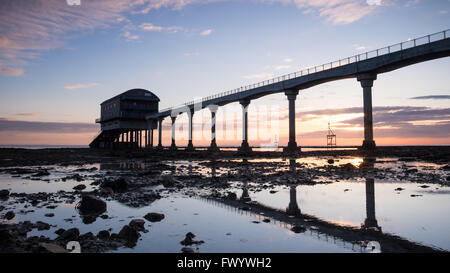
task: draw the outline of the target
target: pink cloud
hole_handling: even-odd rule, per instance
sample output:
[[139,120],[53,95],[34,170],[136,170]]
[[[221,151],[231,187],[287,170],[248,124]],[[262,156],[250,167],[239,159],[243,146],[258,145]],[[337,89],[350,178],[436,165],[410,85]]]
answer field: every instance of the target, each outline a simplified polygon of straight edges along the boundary
[[[180,9],[191,4],[205,4],[227,0],[107,0],[81,1],[81,5],[68,5],[66,1],[58,0],[1,0],[0,5],[0,74],[14,76],[21,76],[24,72],[23,67],[32,59],[46,51],[61,47],[70,39],[89,31],[100,28],[106,28],[114,24],[125,24],[123,37],[128,40],[135,40],[140,37],[131,33],[127,27],[133,26],[130,20],[126,18],[126,14],[142,13],[147,14],[150,10],[164,8]],[[374,10],[376,5],[369,5],[362,0],[256,0],[260,2],[269,2],[293,4],[307,12],[317,12],[321,16],[325,17],[326,21],[336,24],[346,24],[359,20]],[[146,25],[144,30],[177,32],[179,28]],[[204,35],[210,35],[213,31],[209,29],[200,34]]]

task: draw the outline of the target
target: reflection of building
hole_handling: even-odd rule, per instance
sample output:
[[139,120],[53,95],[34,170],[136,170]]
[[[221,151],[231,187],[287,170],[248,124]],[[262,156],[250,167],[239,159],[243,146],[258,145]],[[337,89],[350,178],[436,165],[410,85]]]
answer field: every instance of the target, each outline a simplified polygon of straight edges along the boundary
[[132,89],[107,100],[101,104],[101,117],[95,121],[101,124],[101,131],[90,144],[90,147],[97,148],[115,148],[122,147],[124,148],[145,147],[153,145],[153,129],[156,129],[157,123],[152,123],[148,124],[145,118],[147,114],[158,112],[158,106],[160,99],[150,91],[142,89]]
[[377,222],[375,210],[375,184],[373,176],[370,171],[374,167],[375,159],[365,157],[362,165],[367,168],[368,168],[366,176],[366,180],[365,184],[366,188],[366,218],[362,227],[364,229],[371,229],[381,231],[381,227],[379,227]]
[[296,197],[296,186],[291,186],[290,189],[290,201],[288,206],[286,210],[286,212],[288,215],[292,215],[296,216],[301,214],[301,212],[298,206],[297,200]]

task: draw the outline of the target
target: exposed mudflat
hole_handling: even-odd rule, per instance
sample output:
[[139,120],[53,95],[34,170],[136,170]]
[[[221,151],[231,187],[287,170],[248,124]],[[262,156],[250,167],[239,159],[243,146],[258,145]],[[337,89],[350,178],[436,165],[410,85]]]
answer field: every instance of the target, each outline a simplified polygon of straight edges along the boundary
[[450,220],[446,217],[450,202],[450,147],[439,147],[403,147],[379,148],[375,153],[365,154],[359,151],[324,151],[306,152],[296,157],[287,157],[277,152],[257,152],[243,156],[231,151],[212,154],[206,152],[124,151],[77,149],[44,149],[40,150],[0,149],[0,252],[65,252],[69,242],[79,242],[82,252],[366,252],[368,242],[378,242],[382,252],[423,252],[450,251]]

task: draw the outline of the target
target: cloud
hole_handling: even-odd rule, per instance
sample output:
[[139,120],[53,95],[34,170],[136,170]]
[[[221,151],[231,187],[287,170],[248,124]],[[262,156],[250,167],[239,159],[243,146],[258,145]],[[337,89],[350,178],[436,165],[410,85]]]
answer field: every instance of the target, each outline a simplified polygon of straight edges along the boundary
[[85,84],[77,83],[79,84],[69,85],[64,86],[65,89],[72,90],[88,88],[98,86],[101,84],[97,83],[91,83]]
[[[81,1],[81,5],[68,5],[66,1],[60,0],[1,0],[0,5],[0,75],[19,76],[24,73],[23,67],[29,62],[44,52],[65,46],[68,40],[78,37],[99,28],[104,29],[117,24],[124,24],[124,32],[121,36],[125,37],[128,41],[137,40],[139,36],[131,33],[134,27],[127,16],[133,14],[146,14],[152,10],[166,8],[178,10],[188,5],[197,4],[207,4],[215,2],[231,0],[107,0]],[[270,2],[295,5],[306,13],[316,13],[332,24],[347,24],[357,21],[371,13],[383,2],[378,0],[371,0],[369,5],[365,0],[255,0],[262,3]],[[142,26],[142,30],[151,31],[167,31],[173,33],[182,30],[178,27],[170,27],[157,26],[147,23]],[[214,30],[207,29],[200,32],[202,36],[210,35]]]
[[183,54],[184,56],[189,57],[194,56],[198,56],[201,54],[198,52],[187,52]]
[[440,9],[439,14],[448,14],[448,10],[441,10]]
[[430,95],[426,96],[421,96],[409,98],[411,99],[420,100],[433,99],[435,100],[450,99],[450,95]]
[[290,58],[286,58],[282,60],[285,61],[283,62],[289,63],[293,61],[294,60]]
[[13,116],[17,116],[28,117],[32,117],[39,116],[39,113],[15,113],[17,114],[13,114]]
[[207,36],[213,33],[213,30],[211,29],[205,29],[207,30],[203,30],[200,34],[200,35],[205,36]]
[[356,44],[353,46],[355,50],[359,51],[363,51],[367,49],[366,47],[361,45]]
[[291,68],[291,65],[277,65],[279,66],[274,66],[274,69],[277,70],[287,69]]
[[248,75],[243,76],[243,78],[248,79],[270,79],[274,77],[274,74],[272,73],[262,73],[258,74],[254,74]]
[[51,122],[23,121],[0,118],[0,132],[35,132],[46,133],[71,133],[96,132],[99,130],[99,126],[95,124],[85,123],[73,123]]
[[[409,138],[450,138],[450,108],[439,108],[408,106],[387,106],[383,107],[373,107],[373,114],[374,130],[376,137]],[[297,120],[301,122],[305,122],[317,120],[322,118],[333,119],[333,116],[351,114],[362,114],[363,109],[360,107],[349,107],[351,108],[328,109],[298,112],[296,115]],[[361,137],[361,129],[364,127],[363,122],[363,117],[353,117],[349,115],[350,118],[332,123],[333,130],[340,138],[350,138]],[[316,137],[326,135],[326,130],[315,131],[302,134],[302,137]],[[288,119],[287,115],[283,115],[282,119]]]
[[305,13],[318,13],[320,17],[325,17],[326,22],[334,24],[347,24],[352,23],[361,19],[375,11],[377,7],[381,6],[383,2],[379,0],[371,0],[367,1],[363,0],[297,0],[287,1],[279,0],[283,2],[292,2],[300,8],[305,10]]
[[126,38],[127,41],[134,41],[139,39],[139,36],[134,34],[134,35],[129,32],[129,31],[125,31],[127,32],[124,32],[121,36]]
[[169,27],[159,26],[154,25],[151,23],[144,23],[139,26],[139,27],[141,30],[146,31],[157,32],[161,32],[176,33],[182,30],[183,30],[183,28],[174,26],[167,26]]

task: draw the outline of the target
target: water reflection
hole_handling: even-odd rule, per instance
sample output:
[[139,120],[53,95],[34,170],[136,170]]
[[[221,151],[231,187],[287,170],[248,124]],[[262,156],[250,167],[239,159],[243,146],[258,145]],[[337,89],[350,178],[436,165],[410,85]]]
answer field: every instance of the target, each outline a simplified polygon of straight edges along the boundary
[[369,157],[365,157],[361,165],[365,168],[366,172],[365,190],[366,196],[366,218],[362,227],[364,229],[370,229],[375,230],[381,232],[381,227],[379,227],[376,217],[375,210],[375,184],[374,180],[373,169],[376,159]]
[[301,212],[297,202],[296,193],[297,193],[295,184],[294,185],[290,187],[290,199],[289,204],[286,210],[287,215],[298,216],[302,213]]
[[240,199],[242,200],[240,201],[247,202],[251,201],[251,200],[248,189],[248,182],[246,181],[243,182],[242,194]]

